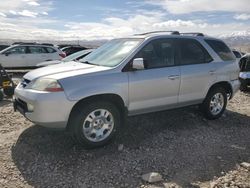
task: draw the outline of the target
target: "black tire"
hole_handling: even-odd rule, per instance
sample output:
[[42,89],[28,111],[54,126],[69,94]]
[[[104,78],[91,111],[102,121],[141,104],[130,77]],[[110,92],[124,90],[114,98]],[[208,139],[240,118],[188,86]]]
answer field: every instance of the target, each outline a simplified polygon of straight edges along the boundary
[[4,95],[2,91],[0,89],[0,101],[2,101],[4,97]]
[[3,89],[4,94],[8,97],[12,97],[14,94],[14,92],[15,88],[10,86],[7,87]]
[[[227,101],[228,99],[227,94],[224,88],[220,87],[217,87],[210,90],[205,99],[201,105],[201,108],[203,112],[205,117],[210,120],[212,120],[217,119],[221,117],[225,110],[227,105]],[[212,113],[210,105],[211,101],[216,94],[222,94],[223,98],[223,106],[221,110],[218,114],[214,114]]]
[[[111,103],[107,102],[97,101],[92,101],[94,102],[82,103],[78,104],[74,109],[70,117],[68,127],[71,134],[71,135],[76,142],[81,145],[86,149],[90,149],[103,146],[109,143],[114,137],[118,131],[120,127],[121,121],[121,115],[119,111],[115,105]],[[113,128],[111,132],[108,137],[101,141],[95,142],[92,141],[87,138],[83,132],[83,125],[85,120],[89,114],[98,109],[104,109],[108,111],[112,114],[114,121]]]

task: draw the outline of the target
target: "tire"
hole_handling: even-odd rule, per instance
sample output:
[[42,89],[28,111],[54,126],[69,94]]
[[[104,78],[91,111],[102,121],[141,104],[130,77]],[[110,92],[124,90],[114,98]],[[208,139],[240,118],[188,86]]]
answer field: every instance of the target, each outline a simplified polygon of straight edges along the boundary
[[212,120],[220,118],[224,112],[227,105],[227,99],[228,101],[227,94],[224,88],[220,87],[217,87],[210,90],[201,106],[202,112],[203,110],[204,115],[207,119]]
[[[121,115],[118,110],[116,106],[112,103],[106,102],[96,101],[98,102],[86,103],[80,103],[73,111],[70,117],[68,127],[69,125],[69,130],[74,140],[85,148],[90,149],[103,146],[110,142],[114,137],[119,129],[121,122]],[[108,117],[101,116],[101,113],[105,114]]]
[[0,88],[0,101],[2,101],[4,97],[4,95],[2,91],[1,90]]
[[15,94],[14,93],[15,88],[10,86],[9,86],[5,88],[4,87],[3,91],[6,96],[11,97]]

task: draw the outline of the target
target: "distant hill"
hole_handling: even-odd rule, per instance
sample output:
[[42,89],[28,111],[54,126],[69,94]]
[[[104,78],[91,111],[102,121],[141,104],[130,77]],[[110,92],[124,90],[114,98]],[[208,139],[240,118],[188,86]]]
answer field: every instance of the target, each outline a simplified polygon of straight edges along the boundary
[[68,41],[58,41],[42,40],[20,40],[4,39],[6,40],[0,39],[0,44],[7,44],[9,45],[15,42],[30,42],[47,43],[51,43],[57,45],[61,44],[65,44],[80,45],[89,48],[96,48],[100,46],[106,42],[108,41],[106,40],[94,40],[90,41],[86,40],[81,40],[77,41],[76,40]]
[[217,36],[226,42],[231,48],[234,48],[243,52],[247,52],[250,53],[250,31],[237,31],[239,32],[234,32],[230,34],[228,34]]
[[[241,51],[250,53],[250,31],[239,31],[229,34],[225,34],[217,36],[215,36],[225,41],[230,47]],[[94,48],[98,47],[104,43],[108,41],[106,40],[94,40],[90,41],[86,40],[82,40],[62,41],[56,41],[42,40],[44,41],[38,40],[37,41],[31,40],[16,40],[8,39],[4,40],[0,39],[0,44],[11,44],[14,42],[37,42],[44,43],[63,44],[77,44],[90,48]]]

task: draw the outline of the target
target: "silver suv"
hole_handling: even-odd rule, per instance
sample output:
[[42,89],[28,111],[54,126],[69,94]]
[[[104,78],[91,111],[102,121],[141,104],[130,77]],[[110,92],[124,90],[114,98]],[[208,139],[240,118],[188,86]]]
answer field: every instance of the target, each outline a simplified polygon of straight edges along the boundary
[[20,112],[28,119],[36,124],[51,128],[68,129],[77,142],[88,148],[97,147],[105,144],[111,140],[119,129],[125,117],[134,115],[199,104],[207,119],[216,119],[222,115],[226,107],[228,99],[231,99],[239,88],[240,84],[238,79],[239,73],[239,67],[235,57],[223,41],[205,36],[200,33],[158,32],[153,32],[136,35],[131,37],[111,40],[80,61],[46,67],[29,72],[24,76],[23,81],[16,87],[14,108]]

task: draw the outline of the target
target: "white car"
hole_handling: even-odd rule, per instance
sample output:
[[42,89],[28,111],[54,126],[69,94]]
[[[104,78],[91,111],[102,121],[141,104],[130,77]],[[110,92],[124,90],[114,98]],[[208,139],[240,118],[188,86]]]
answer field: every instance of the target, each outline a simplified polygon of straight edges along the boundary
[[41,67],[53,65],[57,64],[64,63],[72,61],[79,61],[77,60],[81,59],[89,54],[93,51],[93,49],[89,49],[87,50],[83,50],[72,54],[60,60],[58,60],[48,61],[37,64],[37,67]]
[[52,46],[43,45],[37,44],[29,44],[31,45],[26,44],[22,44],[18,45],[14,45],[9,47],[0,52],[0,62],[4,68],[19,68],[32,67],[36,67],[37,64],[45,61],[58,60],[62,59],[66,56],[65,53],[58,49]]

